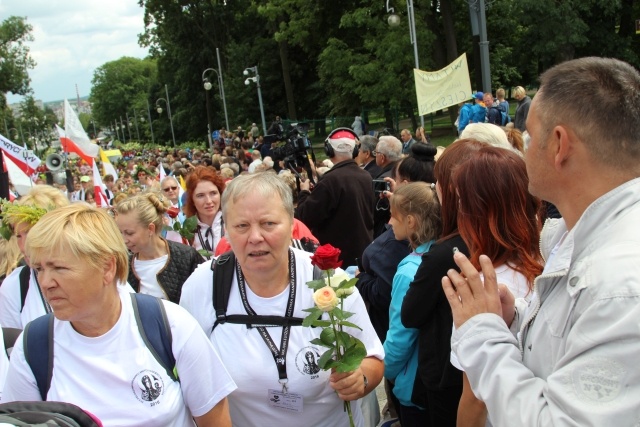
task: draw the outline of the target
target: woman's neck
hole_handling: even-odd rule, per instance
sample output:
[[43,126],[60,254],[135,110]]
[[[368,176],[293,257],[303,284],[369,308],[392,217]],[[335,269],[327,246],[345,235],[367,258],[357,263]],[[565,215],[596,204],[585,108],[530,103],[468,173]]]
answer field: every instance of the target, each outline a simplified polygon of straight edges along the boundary
[[216,216],[218,212],[214,213],[216,214],[210,215],[206,215],[198,214],[198,217],[199,221],[209,226],[210,227],[212,227]]
[[74,320],[70,322],[73,328],[80,334],[87,337],[98,337],[103,335],[113,328],[121,316],[122,304],[115,284],[113,289],[105,290],[106,294],[104,300],[97,306],[100,313],[90,314],[86,319]]
[[165,241],[158,235],[154,235],[150,242],[148,246],[139,252],[137,258],[140,260],[153,260],[161,257],[167,254],[167,249]]
[[251,290],[256,295],[263,298],[268,298],[276,296],[283,292],[289,284],[289,277],[288,264],[283,267],[285,268],[280,268],[275,272],[271,274],[266,274],[262,273],[254,275],[244,275],[246,284]]

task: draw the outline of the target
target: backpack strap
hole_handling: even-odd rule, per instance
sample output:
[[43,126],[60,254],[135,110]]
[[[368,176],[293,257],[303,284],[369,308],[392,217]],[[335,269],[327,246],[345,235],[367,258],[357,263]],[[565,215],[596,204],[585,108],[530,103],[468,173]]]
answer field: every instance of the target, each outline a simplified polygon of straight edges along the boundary
[[213,296],[212,301],[216,318],[212,331],[218,324],[227,322],[227,317],[226,313],[232,284],[236,259],[233,251],[229,251],[219,256],[211,265],[213,273]]
[[151,352],[156,360],[162,365],[169,377],[175,381],[179,381],[176,369],[176,361],[172,349],[172,334],[164,306],[161,300],[152,296],[138,293],[132,293],[131,298],[137,325],[140,334],[147,347]]
[[50,388],[53,368],[53,351],[54,345],[53,334],[54,318],[53,314],[49,313],[34,320],[27,324],[23,336],[24,356],[34,375],[42,400],[46,402],[48,392]]
[[31,274],[31,268],[25,265],[19,273],[20,291],[21,302],[20,309],[21,314],[24,307],[29,287],[30,278]]
[[[231,250],[221,255],[210,265],[213,272],[213,306],[216,318],[212,330],[213,331],[217,325],[225,323],[240,324],[244,324],[249,328],[261,326],[301,326],[304,319],[297,317],[237,314],[228,315],[226,314],[233,278],[236,260],[235,256]],[[313,276],[313,280],[322,278],[323,271],[314,265]]]

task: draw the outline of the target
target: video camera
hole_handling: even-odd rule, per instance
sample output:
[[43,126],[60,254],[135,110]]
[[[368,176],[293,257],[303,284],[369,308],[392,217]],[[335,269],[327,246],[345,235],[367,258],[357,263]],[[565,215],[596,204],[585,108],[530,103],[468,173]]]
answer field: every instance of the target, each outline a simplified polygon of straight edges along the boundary
[[312,174],[310,165],[308,149],[312,150],[310,141],[307,136],[308,131],[310,127],[309,123],[304,122],[300,123],[292,123],[285,137],[284,132],[277,134],[264,136],[264,143],[270,143],[272,156],[274,162],[282,160],[287,168],[291,169],[294,174],[300,178],[298,172],[302,169],[307,170],[307,176],[311,179]]

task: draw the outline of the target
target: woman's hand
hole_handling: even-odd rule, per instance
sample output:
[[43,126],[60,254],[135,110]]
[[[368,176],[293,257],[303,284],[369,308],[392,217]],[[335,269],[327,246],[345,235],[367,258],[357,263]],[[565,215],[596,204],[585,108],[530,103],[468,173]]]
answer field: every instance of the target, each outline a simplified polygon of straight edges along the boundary
[[341,373],[333,372],[330,377],[330,385],[337,393],[341,400],[348,401],[356,400],[366,395],[365,391],[364,374],[359,366],[357,369],[351,372]]

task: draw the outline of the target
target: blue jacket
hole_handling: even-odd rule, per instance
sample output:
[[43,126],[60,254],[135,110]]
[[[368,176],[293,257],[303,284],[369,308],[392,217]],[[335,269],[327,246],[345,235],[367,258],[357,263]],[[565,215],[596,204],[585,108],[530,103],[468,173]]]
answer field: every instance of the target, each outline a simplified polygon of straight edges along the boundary
[[458,130],[460,134],[468,124],[471,118],[472,108],[472,104],[468,103],[465,103],[460,109],[460,111],[458,121]]
[[472,106],[472,111],[470,121],[472,123],[485,123],[486,115],[487,108],[483,104],[477,103]]
[[393,279],[391,302],[389,310],[389,327],[384,344],[385,356],[385,367],[384,376],[388,379],[394,381],[393,393],[403,406],[416,406],[411,400],[418,367],[418,342],[419,330],[414,328],[405,328],[401,321],[401,310],[403,301],[422,259],[422,254],[428,252],[434,241],[430,241],[420,246],[413,252],[404,258],[400,263]]

